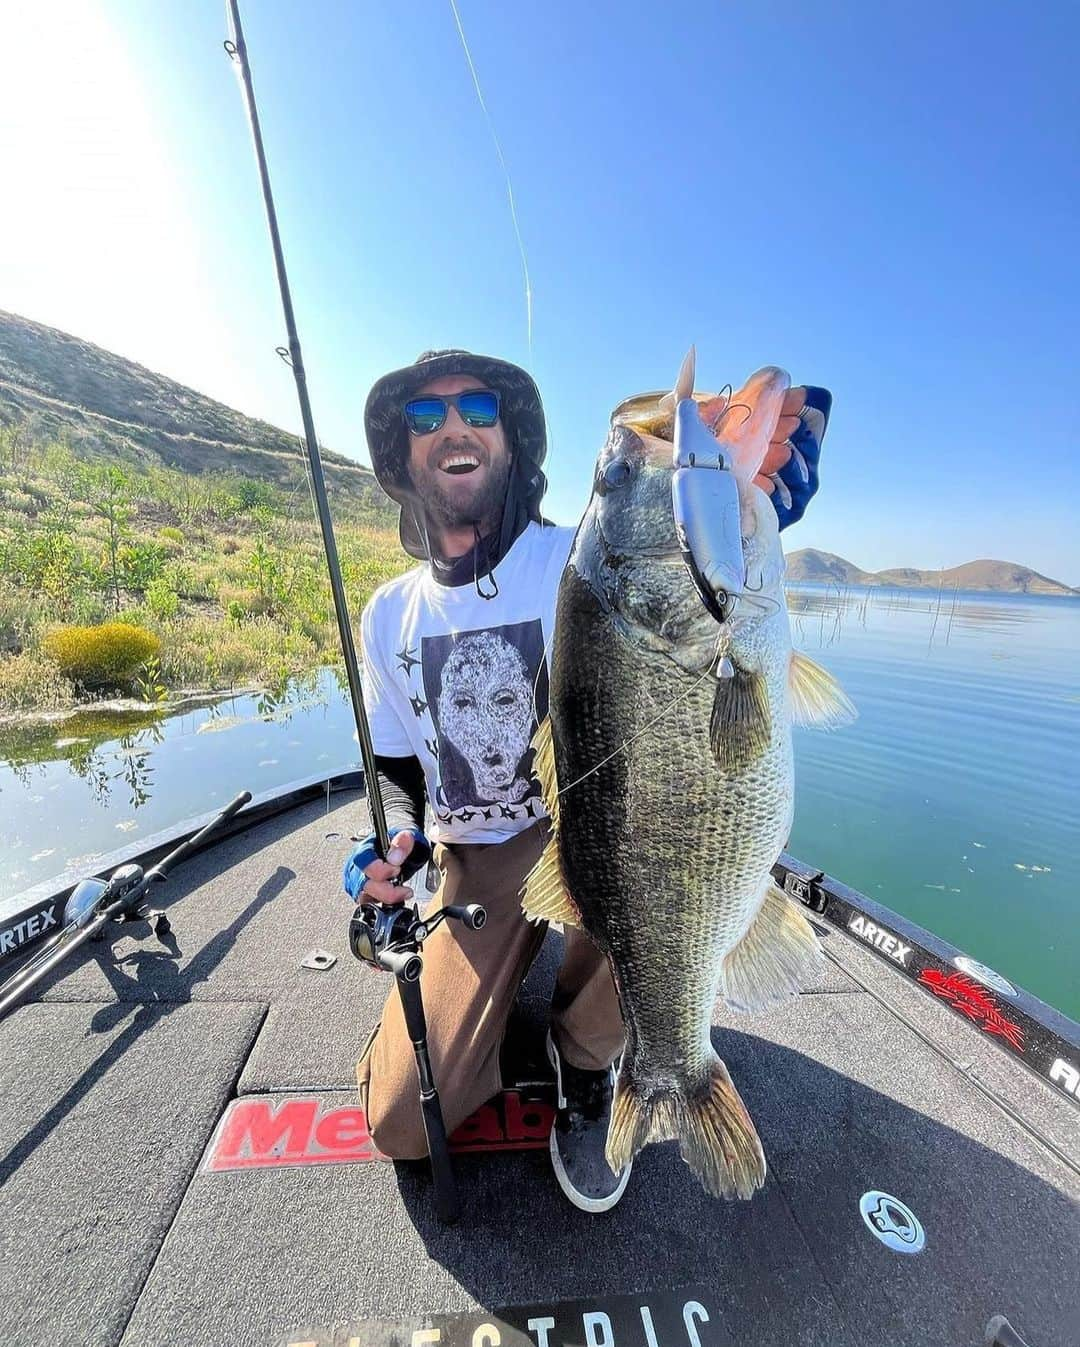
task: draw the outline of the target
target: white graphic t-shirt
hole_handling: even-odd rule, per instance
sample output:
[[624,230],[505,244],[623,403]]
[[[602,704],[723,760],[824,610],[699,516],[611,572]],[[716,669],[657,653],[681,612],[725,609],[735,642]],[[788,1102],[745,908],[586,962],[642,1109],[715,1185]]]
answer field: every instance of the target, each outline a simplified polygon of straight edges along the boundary
[[[378,588],[364,609],[361,621],[363,691],[376,754],[395,756],[415,755],[423,766],[433,819],[431,841],[478,843],[503,842],[548,813],[532,770],[531,738],[548,711],[548,666],[559,585],[576,529],[530,522],[492,573],[500,591],[492,600],[481,597],[472,581],[455,587],[438,584],[426,563]],[[491,590],[491,577],[483,576],[480,587]]]

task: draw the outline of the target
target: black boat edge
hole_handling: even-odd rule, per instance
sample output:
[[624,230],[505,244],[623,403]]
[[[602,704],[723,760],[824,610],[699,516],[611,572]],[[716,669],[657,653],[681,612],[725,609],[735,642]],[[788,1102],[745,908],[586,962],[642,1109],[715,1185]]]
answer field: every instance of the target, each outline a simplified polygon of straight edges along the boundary
[[[219,813],[216,807],[109,853],[91,858],[91,868],[69,866],[65,871],[22,892],[0,900],[0,974],[15,968],[23,955],[29,953],[42,938],[61,929],[64,923],[65,907],[76,885],[83,879],[105,878],[120,865],[135,864],[148,868],[175,847],[194,836]],[[252,795],[250,803],[224,823],[199,850],[207,849],[268,819],[315,799],[350,790],[364,791],[364,772],[359,768],[328,776],[324,772]]]
[[1008,1057],[1015,1060],[1080,1108],[1080,1024],[936,935],[840,881],[808,867],[784,851],[773,869],[774,878],[787,894],[833,926],[863,944],[892,970],[947,1006]]
[[[936,935],[858,891],[782,852],[772,871],[778,886],[815,916],[863,944],[891,969],[966,1020],[1007,1057],[1020,1063],[1080,1110],[1080,1024]],[[148,867],[203,828],[217,811],[209,811],[96,859],[93,871],[68,872],[0,902],[0,972],[10,973],[43,937],[63,927],[65,905],[79,880],[106,876],[119,865],[133,863]],[[320,774],[262,792],[207,840],[206,849],[266,820],[312,800],[346,791],[364,791],[364,771],[356,769],[328,776]]]

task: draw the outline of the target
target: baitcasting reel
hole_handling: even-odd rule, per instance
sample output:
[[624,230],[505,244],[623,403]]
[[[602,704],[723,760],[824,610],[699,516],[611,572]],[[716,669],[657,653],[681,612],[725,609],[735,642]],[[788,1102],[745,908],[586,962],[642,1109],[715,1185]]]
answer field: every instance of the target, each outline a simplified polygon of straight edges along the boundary
[[419,980],[422,965],[419,948],[430,933],[447,917],[462,921],[469,930],[480,930],[486,922],[486,911],[480,904],[448,905],[423,918],[408,904],[388,905],[359,902],[349,923],[349,945],[355,957],[378,969],[392,972],[407,983]]

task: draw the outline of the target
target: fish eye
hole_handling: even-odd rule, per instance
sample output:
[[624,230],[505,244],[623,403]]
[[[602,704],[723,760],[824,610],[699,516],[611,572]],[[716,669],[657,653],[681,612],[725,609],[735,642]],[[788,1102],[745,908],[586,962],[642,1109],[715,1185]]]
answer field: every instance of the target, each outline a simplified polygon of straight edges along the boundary
[[613,490],[623,486],[629,481],[633,474],[632,466],[626,458],[619,457],[612,460],[604,469],[597,484],[603,489]]

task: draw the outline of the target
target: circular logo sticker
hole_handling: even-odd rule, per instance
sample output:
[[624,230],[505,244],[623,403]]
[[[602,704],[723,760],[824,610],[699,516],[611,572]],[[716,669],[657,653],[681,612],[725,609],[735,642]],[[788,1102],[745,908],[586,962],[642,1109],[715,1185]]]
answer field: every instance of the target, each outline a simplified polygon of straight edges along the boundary
[[873,1190],[864,1194],[860,1201],[860,1212],[865,1223],[873,1235],[894,1252],[912,1254],[920,1252],[925,1247],[925,1233],[921,1224],[910,1208],[896,1198],[882,1191]]
[[957,968],[1000,994],[1014,998],[1017,994],[1016,988],[1003,977],[994,970],[966,955],[959,955],[954,957],[953,962]]

